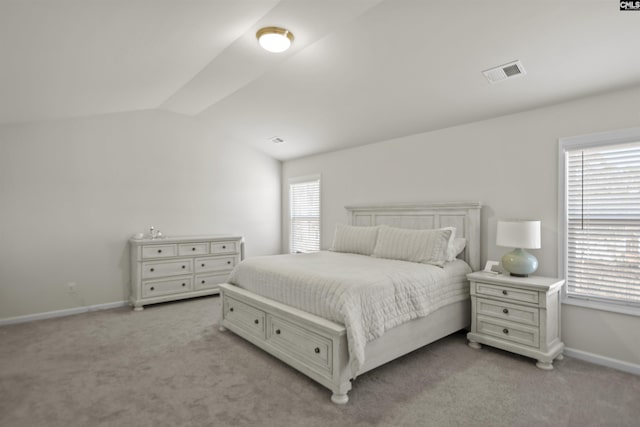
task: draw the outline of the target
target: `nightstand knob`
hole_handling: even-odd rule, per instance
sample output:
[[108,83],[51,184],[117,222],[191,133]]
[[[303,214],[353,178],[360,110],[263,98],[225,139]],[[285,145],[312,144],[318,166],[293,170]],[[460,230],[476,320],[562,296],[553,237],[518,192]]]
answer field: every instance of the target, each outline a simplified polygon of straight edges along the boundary
[[507,290],[503,290],[502,293],[503,295],[507,295]]
[[152,291],[156,289],[154,287],[150,287],[151,292]]
[[185,269],[187,267],[184,265],[182,265],[182,269]]
[[274,332],[278,335],[282,333],[281,332],[280,329],[278,329]]
[[155,271],[154,268],[150,268],[150,272],[154,272]]
[[159,248],[157,252],[159,253],[162,253],[162,250],[160,249]]
[[226,249],[226,246],[224,245],[221,247],[224,249]]
[[230,307],[229,311],[232,312],[234,311],[234,308],[232,307]]
[[205,264],[203,263],[202,262],[201,267],[205,267]]
[[201,283],[204,284],[205,284],[205,280],[202,280]]
[[184,283],[182,283],[182,287],[185,287],[187,285]]
[[508,314],[509,312],[510,311],[506,308],[504,308],[503,311],[504,314]]
[[259,320],[257,319],[255,319],[254,322],[255,324],[259,324]]
[[503,332],[504,334],[508,334],[509,332],[510,331],[506,328],[502,330],[504,331]]
[[315,353],[318,354],[320,353],[320,350],[317,346],[314,350]]
[[231,264],[231,261],[227,261],[227,264]]
[[192,251],[195,251],[197,249],[194,247],[193,246]]

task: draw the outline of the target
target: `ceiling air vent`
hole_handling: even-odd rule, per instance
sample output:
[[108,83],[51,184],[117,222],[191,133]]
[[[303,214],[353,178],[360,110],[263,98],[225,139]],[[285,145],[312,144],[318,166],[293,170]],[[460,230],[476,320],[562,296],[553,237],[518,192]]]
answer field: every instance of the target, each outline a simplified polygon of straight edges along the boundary
[[526,74],[526,72],[521,62],[517,60],[488,70],[482,71],[484,75],[490,83],[494,83],[513,77]]

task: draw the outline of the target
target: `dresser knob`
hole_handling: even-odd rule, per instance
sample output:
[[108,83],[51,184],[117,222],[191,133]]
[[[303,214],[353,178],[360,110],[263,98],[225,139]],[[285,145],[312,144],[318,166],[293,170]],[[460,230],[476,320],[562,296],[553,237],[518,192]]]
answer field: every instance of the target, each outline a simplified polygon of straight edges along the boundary
[[152,291],[156,289],[154,287],[150,287],[151,292]]
[[202,280],[201,283],[204,284],[205,282],[205,280]]
[[315,353],[318,354],[320,353],[320,350],[317,346],[314,350]]
[[195,251],[197,249],[194,247],[193,246],[192,251]]
[[259,324],[259,320],[257,319],[255,320],[254,321],[255,324]]
[[187,285],[184,283],[182,283],[182,287],[185,287]]
[[508,314],[509,312],[510,311],[506,308],[504,308],[503,311],[504,314]]
[[231,261],[227,261],[227,264],[231,264]]
[[507,295],[507,290],[503,290],[502,293],[503,295]]
[[154,272],[155,271],[154,268],[150,268],[150,272]]
[[506,328],[502,330],[504,331],[503,332],[504,334],[508,334],[509,332],[510,331]]
[[162,250],[160,249],[159,248],[157,252],[159,253],[162,253]]
[[278,335],[282,333],[281,332],[280,329],[276,329],[275,333]]
[[224,245],[221,247],[224,249],[226,249],[226,246]]
[[184,265],[182,265],[182,269],[185,269],[187,267]]
[[203,267],[205,267],[205,264],[203,263],[200,265]]
[[232,307],[230,307],[229,311],[232,312],[234,311],[234,308]]

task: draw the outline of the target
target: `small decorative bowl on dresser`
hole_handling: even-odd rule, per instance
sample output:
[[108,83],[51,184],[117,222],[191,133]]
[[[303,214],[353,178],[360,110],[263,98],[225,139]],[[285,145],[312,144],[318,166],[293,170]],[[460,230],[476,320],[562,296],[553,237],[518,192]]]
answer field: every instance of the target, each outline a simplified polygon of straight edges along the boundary
[[139,239],[133,238],[129,240],[131,252],[131,291],[130,302],[136,312],[142,310],[144,305],[219,293],[219,285],[227,281],[230,271],[243,259],[244,242],[242,236],[220,235],[207,235],[203,236],[169,237],[150,239]]
[[472,320],[471,331],[466,335],[470,346],[478,350],[484,344],[536,359],[538,368],[548,370],[553,369],[553,359],[561,360],[564,347],[561,337],[561,310],[560,291],[565,280],[537,276],[517,277],[481,272],[467,274],[469,280],[472,305]]

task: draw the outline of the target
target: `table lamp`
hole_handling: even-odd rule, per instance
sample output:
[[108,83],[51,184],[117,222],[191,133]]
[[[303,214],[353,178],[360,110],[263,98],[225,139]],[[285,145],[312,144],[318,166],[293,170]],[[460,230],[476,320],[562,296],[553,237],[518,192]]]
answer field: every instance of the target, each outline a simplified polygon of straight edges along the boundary
[[504,255],[502,259],[502,265],[505,270],[509,272],[511,276],[526,277],[535,272],[538,266],[538,261],[535,256],[525,251],[525,249],[537,249],[541,247],[540,240],[540,221],[520,220],[500,220],[497,224],[497,230],[496,245],[498,246],[514,248],[514,250]]

